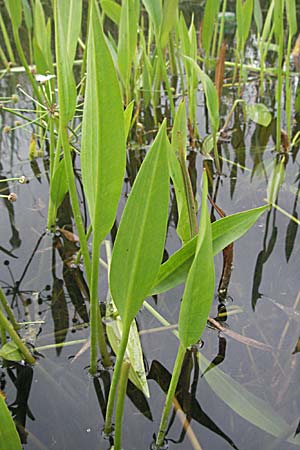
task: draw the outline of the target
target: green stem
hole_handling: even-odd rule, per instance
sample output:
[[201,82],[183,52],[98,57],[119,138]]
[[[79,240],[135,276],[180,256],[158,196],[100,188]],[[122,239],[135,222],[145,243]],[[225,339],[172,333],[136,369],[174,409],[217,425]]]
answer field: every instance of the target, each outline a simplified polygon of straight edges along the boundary
[[69,142],[67,129],[68,128],[64,127],[60,129],[60,134],[64,153],[65,163],[65,167],[68,183],[68,187],[76,226],[80,242],[83,258],[85,268],[87,276],[88,283],[90,283],[91,277],[91,263],[89,255],[88,247],[80,209],[77,193],[73,169],[73,167]]
[[190,178],[186,165],[185,153],[183,144],[182,140],[182,136],[180,132],[178,132],[178,158],[180,165],[183,181],[185,193],[186,202],[188,211],[189,222],[190,228],[190,238],[194,237],[198,232],[198,228],[195,201]]
[[[81,256],[82,256],[82,253],[81,248],[80,248],[77,254],[75,259],[74,260],[74,264],[77,265],[79,264]],[[86,240],[88,241],[90,236],[92,232],[92,225],[90,224],[86,233]]]
[[116,406],[115,432],[114,445],[114,450],[121,450],[122,433],[122,429],[123,415],[125,401],[128,378],[130,367],[131,366],[130,361],[124,360],[122,365],[118,390],[118,396]]
[[120,344],[117,355],[116,362],[114,369],[112,380],[109,393],[105,422],[104,431],[106,434],[110,434],[112,430],[112,421],[113,411],[117,385],[120,377],[120,373],[128,341],[130,329],[131,324],[127,325],[128,326],[123,326],[122,338]]
[[0,310],[0,327],[4,329],[9,335],[20,351],[23,355],[25,360],[30,364],[35,364],[35,359],[25,344],[21,339],[15,330],[12,325],[6,318],[3,313],[1,309]]
[[15,60],[10,42],[9,35],[8,35],[4,20],[3,19],[2,15],[0,13],[0,26],[5,44],[10,60],[11,63],[15,64]]
[[32,86],[34,92],[39,102],[39,103],[43,104],[43,100],[35,80],[33,76],[27,63],[25,55],[23,51],[19,36],[18,30],[14,28],[13,27],[13,32],[15,43],[20,60],[24,68],[30,82]]
[[291,94],[290,73],[290,57],[291,51],[292,35],[291,30],[289,33],[287,49],[286,60],[286,115],[287,129],[287,133],[289,141],[290,141],[291,137]]
[[217,172],[220,176],[221,173],[220,162],[218,151],[217,144],[217,134],[214,130],[213,132],[213,136],[214,152],[215,161]]
[[281,107],[282,101],[281,103],[282,87],[282,70],[281,65],[282,67],[283,51],[283,44],[281,41],[279,45],[278,56],[278,64],[277,85],[276,94],[277,104],[277,108],[276,129],[276,147],[277,151],[280,151],[281,139]]
[[0,330],[1,342],[1,346],[5,345],[7,341],[5,329],[0,325]]
[[186,348],[180,343],[173,371],[172,376],[167,395],[160,424],[158,435],[156,441],[156,447],[159,448],[163,446],[164,441],[169,417],[172,405],[173,399],[175,395],[176,389],[181,371],[182,364],[185,356]]
[[92,261],[91,276],[89,285],[90,293],[90,338],[91,342],[90,351],[90,374],[95,375],[97,368],[97,345],[99,341],[100,350],[104,365],[109,367],[110,363],[110,360],[106,344],[103,325],[99,308],[98,295],[98,284],[99,268],[100,248],[101,242],[94,236],[92,244]]
[[219,36],[218,41],[218,54],[219,54],[221,47],[223,39],[224,33],[225,16],[227,5],[227,0],[225,0],[223,1],[222,12],[222,16],[221,20]]
[[19,330],[20,329],[20,325],[17,322],[15,318],[12,310],[1,287],[0,288],[0,301],[10,321],[12,325],[15,330]]

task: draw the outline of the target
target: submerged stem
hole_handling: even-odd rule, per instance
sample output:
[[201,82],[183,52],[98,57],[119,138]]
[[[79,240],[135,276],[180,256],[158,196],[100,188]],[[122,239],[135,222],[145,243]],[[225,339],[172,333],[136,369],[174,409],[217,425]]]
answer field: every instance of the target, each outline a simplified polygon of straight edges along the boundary
[[0,325],[1,329],[4,329],[9,335],[20,351],[23,355],[25,360],[30,364],[35,364],[35,359],[29,350],[26,345],[21,339],[11,324],[4,315],[1,309],[0,310]]
[[164,441],[167,427],[168,420],[169,416],[176,390],[180,373],[186,350],[186,348],[180,343],[173,371],[172,376],[167,395],[161,419],[158,435],[156,441],[156,446],[158,449],[163,446]]
[[122,337],[118,351],[111,384],[109,394],[105,422],[104,431],[106,434],[110,434],[112,430],[112,421],[114,402],[116,393],[116,389],[119,381],[121,369],[128,341],[130,329],[131,324],[125,326],[127,327],[123,326]]
[[114,450],[121,450],[122,432],[122,423],[126,392],[129,372],[131,364],[128,360],[124,360],[122,365],[119,384],[118,391],[118,395],[116,407],[115,433],[114,444]]
[[15,318],[12,310],[3,291],[1,287],[0,288],[0,301],[2,305],[2,306],[6,313],[14,329],[16,330],[20,329],[20,325],[17,322]]

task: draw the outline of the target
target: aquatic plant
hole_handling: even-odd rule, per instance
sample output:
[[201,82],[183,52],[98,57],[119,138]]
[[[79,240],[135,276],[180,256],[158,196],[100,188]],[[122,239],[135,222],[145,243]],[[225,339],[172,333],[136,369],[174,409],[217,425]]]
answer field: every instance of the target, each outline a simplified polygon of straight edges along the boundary
[[[226,61],[224,38],[227,2],[206,1],[201,36],[198,41],[194,17],[189,25],[178,7],[178,0],[152,1],[89,1],[86,38],[82,32],[82,0],[54,0],[52,7],[54,31],[51,18],[47,18],[41,1],[5,0],[6,11],[10,18],[13,34],[14,50],[1,15],[0,27],[6,47],[0,51],[0,57],[5,67],[4,77],[18,58],[25,71],[32,89],[32,94],[19,89],[34,105],[34,119],[28,117],[27,112],[2,104],[2,109],[16,115],[34,128],[30,143],[29,159],[33,161],[48,147],[49,163],[49,191],[48,228],[55,231],[57,211],[68,193],[81,246],[75,261],[82,261],[89,290],[90,311],[90,374],[95,375],[98,368],[98,354],[104,367],[111,366],[108,343],[117,355],[108,398],[105,421],[105,433],[112,433],[115,403],[115,450],[120,450],[122,438],[122,419],[128,378],[134,380],[138,388],[148,392],[135,319],[148,296],[163,293],[185,282],[185,288],[178,318],[179,347],[155,446],[160,449],[164,442],[168,419],[186,351],[199,342],[208,320],[215,288],[214,257],[243,235],[271,205],[276,208],[277,199],[283,182],[290,144],[295,145],[299,136],[293,135],[291,127],[292,96],[289,65],[292,43],[297,31],[295,2],[272,1],[266,14],[264,26],[259,0],[237,0],[235,9],[236,25],[235,61]],[[245,70],[260,72],[261,94],[265,75],[277,76],[276,99],[277,116],[275,145],[278,151],[269,179],[266,205],[211,221],[207,201],[218,209],[209,195],[210,184],[222,175],[222,159],[220,144],[230,125],[232,118],[240,115],[268,129],[273,116],[263,102],[248,103],[242,96]],[[126,165],[126,144],[132,129],[138,134],[143,116],[150,111],[153,118],[154,138],[139,169],[120,220],[109,265],[109,290],[107,306],[113,312],[105,319],[118,322],[116,328],[105,329],[100,310],[98,288],[101,244],[112,229],[116,219]],[[0,308],[1,357],[5,359],[23,357],[32,365],[35,360],[14,329],[19,327],[3,294],[0,290],[1,305],[10,320],[9,324]],[[212,170],[203,170],[201,203],[198,207],[194,188],[187,166],[187,139],[213,161]],[[183,246],[162,263],[170,205],[170,191],[175,188],[175,208],[178,213],[177,233]],[[226,118],[221,113],[224,73],[228,68],[230,72],[232,87],[239,69],[237,96]],[[245,63],[245,49],[253,18],[255,22],[261,58],[259,66]],[[203,94],[207,111],[206,136],[199,136],[197,106],[199,87]],[[89,217],[84,222],[76,181],[76,158],[80,159],[81,179]],[[282,113],[282,89],[284,80],[286,89],[287,144],[283,146]],[[131,352],[127,349],[130,333],[134,334],[141,374],[137,373]],[[78,42],[83,53],[80,76],[73,75]],[[277,68],[266,68],[266,56],[275,43]],[[19,36],[24,14],[29,51],[27,56]],[[282,69],[285,46],[284,11],[288,22],[286,69]],[[106,17],[114,22],[117,34],[106,32]],[[226,376],[211,377],[213,386]],[[34,63],[37,73],[35,77],[29,63]],[[54,36],[55,50],[52,56],[51,43]],[[214,59],[220,55],[220,68]],[[178,71],[180,83],[173,80]],[[0,405],[0,411],[7,415],[5,408]],[[202,367],[207,365],[200,355]],[[198,227],[198,208],[201,212]],[[7,333],[12,340],[6,343]]]

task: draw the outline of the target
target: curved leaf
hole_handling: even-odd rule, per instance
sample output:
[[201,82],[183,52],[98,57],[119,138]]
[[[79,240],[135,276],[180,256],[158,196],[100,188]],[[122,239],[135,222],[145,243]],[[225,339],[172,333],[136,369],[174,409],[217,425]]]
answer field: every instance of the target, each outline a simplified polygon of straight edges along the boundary
[[[246,233],[269,206],[267,205],[261,207],[227,216],[217,221],[212,224],[213,253],[215,255],[228,245],[242,236]],[[193,260],[196,247],[197,237],[195,237],[176,252],[161,266],[156,280],[155,287],[151,289],[151,294],[159,294],[177,286],[178,285],[184,283]]]

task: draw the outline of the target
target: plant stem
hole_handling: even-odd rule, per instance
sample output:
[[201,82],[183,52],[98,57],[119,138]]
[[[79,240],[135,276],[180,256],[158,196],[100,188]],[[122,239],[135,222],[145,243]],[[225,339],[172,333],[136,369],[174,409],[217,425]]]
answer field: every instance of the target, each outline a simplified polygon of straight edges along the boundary
[[[77,265],[79,264],[81,256],[82,256],[82,253],[81,248],[80,248],[77,254],[75,259],[74,260],[74,264]],[[90,224],[87,230],[86,235],[86,240],[88,241],[89,238],[92,232],[92,225]]]
[[10,321],[12,325],[15,330],[19,330],[20,329],[20,325],[17,322],[15,318],[12,310],[3,291],[1,287],[0,288],[0,301]]
[[21,63],[23,66],[25,70],[34,92],[39,102],[39,103],[43,104],[43,100],[40,92],[38,88],[35,80],[33,76],[27,63],[25,55],[23,51],[19,36],[18,30],[13,27],[13,32],[15,43]]
[[172,375],[171,381],[169,387],[161,420],[158,435],[156,441],[156,446],[158,449],[163,446],[164,441],[167,427],[168,420],[174,396],[175,396],[176,389],[181,371],[182,364],[185,356],[186,348],[180,343]]
[[289,32],[288,41],[286,59],[286,108],[285,106],[286,112],[287,133],[289,141],[291,140],[291,93],[290,72],[290,57],[291,51],[292,35],[291,31]]
[[67,176],[69,192],[75,221],[78,234],[80,240],[80,244],[82,252],[84,264],[87,276],[88,283],[90,283],[91,277],[91,264],[85,232],[82,220],[80,208],[79,204],[74,176],[72,161],[67,129],[68,128],[64,127],[60,129],[60,134],[64,153],[66,174]]
[[124,360],[122,365],[118,390],[118,395],[116,407],[115,433],[114,444],[114,450],[121,450],[122,432],[122,423],[126,392],[127,385],[129,372],[131,364],[128,360]]
[[105,421],[104,432],[107,434],[111,433],[112,429],[112,419],[114,403],[116,392],[116,390],[120,376],[121,367],[122,367],[123,360],[127,345],[130,329],[131,323],[128,327],[127,323],[127,327],[123,327],[122,337],[118,351],[111,384],[109,394]]
[[6,318],[3,313],[1,309],[0,310],[0,327],[6,331],[17,346],[23,355],[25,360],[30,364],[35,364],[36,360],[28,349],[24,342],[21,339],[15,330],[12,325]]
[[4,328],[0,325],[0,330],[1,342],[1,346],[5,345],[7,341],[6,337],[6,333]]
[[95,375],[97,368],[97,343],[99,342],[100,350],[104,365],[109,367],[110,363],[110,360],[106,344],[103,326],[99,309],[98,294],[98,284],[99,266],[100,250],[101,240],[100,243],[94,234],[92,245],[92,261],[91,276],[89,285],[90,293],[90,337],[91,341],[90,352],[90,374]]

